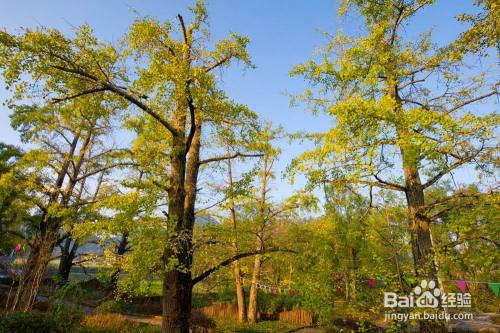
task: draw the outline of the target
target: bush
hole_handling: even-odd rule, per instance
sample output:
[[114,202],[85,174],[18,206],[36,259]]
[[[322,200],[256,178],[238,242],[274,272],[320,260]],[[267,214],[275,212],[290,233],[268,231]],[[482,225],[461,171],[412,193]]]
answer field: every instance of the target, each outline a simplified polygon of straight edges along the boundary
[[48,313],[53,319],[56,322],[59,332],[66,332],[70,333],[73,332],[73,329],[78,326],[83,318],[83,314],[82,310],[78,307],[72,306],[67,306],[65,307],[60,306],[50,309],[52,310]]
[[161,333],[161,328],[155,326],[131,322],[126,320],[124,316],[115,314],[99,314],[88,316],[80,322],[81,315],[71,312],[45,312],[33,311],[25,313],[13,313],[0,320],[0,333]]
[[77,309],[71,307],[67,308],[55,308],[48,312],[33,311],[27,312],[18,312],[10,314],[0,320],[0,333],[71,333],[79,324],[83,314]]
[[122,312],[123,308],[123,304],[120,302],[116,300],[108,300],[103,302],[99,305],[95,309],[97,313],[105,313],[118,312]]
[[76,332],[79,333],[160,333],[162,328],[149,325],[141,324],[127,321],[125,317],[119,314],[103,313],[88,316],[83,320],[80,327]]
[[19,312],[10,314],[0,320],[0,333],[31,333],[35,332],[40,333],[63,333],[63,332],[56,321],[50,313],[44,313],[36,311],[29,312]]

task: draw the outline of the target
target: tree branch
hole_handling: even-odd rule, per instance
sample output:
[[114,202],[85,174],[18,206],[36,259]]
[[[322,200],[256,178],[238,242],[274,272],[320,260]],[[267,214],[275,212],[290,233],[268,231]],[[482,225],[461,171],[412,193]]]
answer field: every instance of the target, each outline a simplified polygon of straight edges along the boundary
[[222,199],[206,207],[200,209],[196,211],[195,210],[195,215],[200,213],[201,212],[208,210],[214,207],[219,205],[228,199],[227,196]]
[[136,163],[128,162],[126,163],[118,163],[111,165],[105,166],[101,168],[91,171],[85,174],[84,174],[76,179],[76,182],[80,181],[91,176],[101,172],[106,171],[113,168],[123,166],[137,166],[137,164]]
[[190,149],[192,141],[196,132],[196,120],[195,113],[196,109],[193,103],[193,101],[190,89],[189,90],[190,81],[187,81],[186,84],[188,107],[189,107],[191,124],[189,133],[186,142],[185,155],[187,155]]
[[479,155],[479,154],[482,150],[482,148],[481,148],[474,154],[468,157],[460,159],[451,165],[437,173],[436,175],[431,178],[425,183],[422,186],[423,189],[425,189],[436,183],[438,181],[444,176],[464,164],[469,162]]
[[387,182],[382,182],[378,181],[376,182],[370,181],[359,180],[353,182],[359,184],[364,185],[373,186],[381,188],[399,191],[404,192],[406,192],[406,187],[400,185]]
[[430,110],[430,106],[426,104],[424,104],[418,101],[413,100],[406,98],[401,98],[399,99],[403,102],[414,104],[419,106],[426,110]]
[[78,69],[73,69],[55,65],[51,67],[68,73],[76,74],[83,77],[87,78],[93,82],[100,85],[107,90],[111,91],[120,96],[124,98],[144,111],[150,115],[159,122],[166,128],[174,135],[178,135],[178,131],[167,121],[161,117],[161,116],[139,100],[139,99],[134,96],[130,94],[123,88],[119,87],[112,83],[108,82],[103,82],[97,77],[93,75]]
[[183,18],[179,13],[177,16],[181,26],[181,29],[182,31],[185,44],[187,45],[189,44],[188,40],[188,36],[187,31]]
[[452,108],[446,111],[445,114],[449,114],[465,106],[481,100],[494,95],[498,95],[499,94],[497,90],[496,89],[500,84],[500,83],[496,83],[493,87],[495,90],[492,91],[488,93],[469,100],[462,102],[464,103],[459,104]]
[[73,95],[60,98],[52,98],[52,101],[54,104],[69,100],[86,95],[91,94],[98,92],[103,92],[108,90],[107,88],[103,87],[102,88],[98,88],[92,89]]
[[213,64],[209,66],[205,67],[205,71],[208,72],[209,72],[214,69],[224,64],[230,60],[231,58],[231,56],[229,55],[221,59]]
[[465,238],[461,240],[459,240],[453,241],[443,246],[446,247],[454,247],[463,243],[475,240],[481,240],[492,243],[493,244],[497,247],[500,247],[500,242],[496,241],[484,236],[478,236],[480,237],[475,237]]
[[205,271],[196,277],[192,279],[192,286],[200,282],[206,278],[211,274],[221,268],[229,265],[235,261],[243,258],[251,256],[260,254],[264,254],[274,252],[282,252],[297,253],[296,251],[289,249],[274,248],[270,248],[270,249],[262,251],[247,252],[238,254],[232,257],[225,260],[213,267]]
[[261,154],[245,154],[238,152],[234,153],[236,154],[231,155],[216,157],[215,157],[200,161],[199,164],[199,165],[226,160],[233,159],[239,157],[261,157],[265,155]]

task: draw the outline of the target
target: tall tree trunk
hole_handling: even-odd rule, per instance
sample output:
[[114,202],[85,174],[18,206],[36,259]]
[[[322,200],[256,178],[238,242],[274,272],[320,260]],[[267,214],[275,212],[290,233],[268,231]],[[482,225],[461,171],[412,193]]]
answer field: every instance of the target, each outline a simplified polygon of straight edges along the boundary
[[[269,162],[269,156],[264,154],[263,161],[263,168],[261,176],[261,191],[259,201],[259,216],[258,216],[260,224],[256,235],[256,252],[262,252],[263,250],[264,231],[266,220],[266,206],[267,182],[269,174],[268,166]],[[255,323],[257,320],[258,306],[257,302],[258,294],[257,284],[260,280],[261,262],[261,254],[256,254],[254,262],[254,268],[252,276],[252,281],[250,290],[248,310],[247,318],[250,323]]]
[[351,251],[352,262],[351,266],[349,270],[350,271],[349,276],[349,285],[350,293],[349,291],[350,299],[354,301],[355,301],[357,296],[357,286],[356,281],[358,277],[358,256],[357,258],[358,253],[357,249],[353,248],[352,247],[350,253]]
[[190,272],[182,272],[189,267],[181,267],[188,263],[186,259],[187,255],[190,251],[188,242],[185,238],[184,219],[185,192],[184,188],[186,160],[185,152],[184,136],[173,136],[173,146],[171,156],[171,168],[168,212],[169,216],[168,227],[167,245],[164,252],[163,258],[166,271],[163,277],[163,318],[162,325],[164,333],[188,333],[189,329],[189,321],[191,302],[191,289]]
[[238,319],[240,323],[244,323],[246,320],[245,296],[245,295],[242,283],[242,278],[240,265],[239,261],[235,261],[234,266],[234,275],[236,291],[237,300],[238,314]]
[[163,282],[163,320],[162,324],[163,328],[163,332],[170,333],[189,333],[190,329],[190,316],[192,304],[192,289],[191,272],[183,272],[177,269],[174,269],[164,273]]
[[[400,146],[405,184],[405,191],[407,206],[407,213],[410,232],[411,246],[414,263],[414,267],[416,276],[422,279],[430,279],[435,281],[439,288],[438,274],[434,254],[430,226],[430,221],[425,215],[423,211],[425,207],[425,200],[424,189],[422,185],[419,170],[419,164],[421,160],[419,148],[411,143],[409,129],[400,126],[397,130],[399,139],[406,143]],[[387,82],[389,89],[388,93],[396,102],[395,113],[403,113],[404,111],[397,86],[398,79],[392,77],[388,77]],[[446,323],[440,320],[432,321],[427,321],[421,320],[419,323],[421,332],[430,333],[434,333],[446,332]]]
[[[70,232],[67,232],[62,240],[61,253],[58,270],[58,275],[60,279],[59,283],[63,285],[69,281],[69,276],[78,247],[78,242],[72,239]],[[81,199],[84,189],[85,184],[85,180],[81,180],[77,196],[77,203],[79,203]],[[100,186],[101,179],[99,182],[98,187]]]
[[65,239],[64,239],[62,248],[61,249],[61,256],[58,269],[58,275],[61,280],[61,283],[66,284],[69,280],[69,275],[71,270],[73,266],[73,262],[76,256],[77,250],[79,246],[78,241],[72,239],[69,233]]
[[[116,249],[116,255],[118,256],[122,256],[126,253],[128,245],[128,233],[126,232],[122,234],[120,241]],[[119,276],[121,272],[121,268],[117,267],[111,275],[110,282],[111,280],[110,286],[110,290],[116,295],[119,278]]]
[[[233,233],[233,237],[231,245],[233,250],[233,255],[238,255],[238,249],[237,226],[235,207],[234,201],[233,182],[231,159],[229,159],[227,165],[228,163],[228,184],[229,190],[228,199],[228,203],[230,214],[230,221],[232,228]],[[242,276],[241,271],[240,264],[237,259],[233,264],[233,269],[235,282],[235,286],[237,299],[238,315],[238,319],[240,323],[246,322],[245,296],[243,287],[242,282]],[[228,156],[231,154],[228,148]]]
[[[164,256],[164,262],[167,268],[163,278],[163,316],[162,325],[164,333],[188,333],[190,329],[190,317],[192,306],[192,275],[191,271],[192,261],[192,234],[195,218],[195,206],[199,165],[199,156],[201,141],[201,119],[198,119],[193,137],[188,151],[189,159],[186,159],[186,145],[184,137],[185,117],[176,119],[177,128],[182,133],[180,137],[173,136],[173,145],[171,161],[171,169],[169,197],[169,241]],[[172,259],[178,263],[174,269],[168,267]]]
[[[258,307],[257,309],[258,303],[257,304],[258,294],[258,290],[257,285],[260,279],[261,261],[261,255],[259,254],[255,256],[254,262],[254,266],[252,275],[252,279],[249,296],[249,300],[247,317],[249,323],[256,323],[257,319]],[[261,238],[263,233],[259,233],[257,236],[256,249],[258,252],[262,251],[262,242]]]
[[[403,159],[403,168],[405,180],[406,190],[407,211],[411,238],[411,246],[414,262],[415,273],[418,278],[435,281],[437,287],[440,287],[435,259],[430,227],[430,220],[422,213],[425,206],[425,197],[418,169],[418,160],[419,150],[413,147],[401,148]],[[419,321],[420,328],[420,332],[427,333],[433,333],[446,332],[446,323],[441,320],[430,321],[426,320]]]
[[417,171],[411,168],[404,168],[407,189],[406,195],[408,218],[410,224],[411,244],[415,268],[416,277],[437,279],[437,272],[434,257],[429,220],[421,213],[424,206],[424,193],[421,187],[420,178]]

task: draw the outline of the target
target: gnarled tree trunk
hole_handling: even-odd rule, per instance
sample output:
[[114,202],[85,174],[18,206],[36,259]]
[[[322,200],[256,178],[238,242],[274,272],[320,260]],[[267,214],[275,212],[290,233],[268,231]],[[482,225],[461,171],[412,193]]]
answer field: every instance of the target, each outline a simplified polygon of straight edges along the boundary
[[17,291],[13,297],[8,300],[8,308],[12,311],[20,311],[25,312],[31,310],[36,300],[40,286],[45,276],[47,267],[51,259],[52,253],[58,239],[54,230],[47,230],[42,234],[38,233],[35,237],[31,244],[31,250],[26,264],[24,265]]
[[[405,180],[407,208],[408,219],[411,238],[411,246],[414,262],[415,273],[418,278],[435,281],[436,286],[440,287],[439,282],[437,268],[435,260],[430,227],[430,222],[423,212],[425,205],[425,197],[418,169],[418,159],[419,151],[414,147],[409,146],[401,149],[403,160],[403,168]],[[420,332],[425,333],[433,333],[446,332],[446,323],[441,320],[430,321],[428,320],[419,320]]]

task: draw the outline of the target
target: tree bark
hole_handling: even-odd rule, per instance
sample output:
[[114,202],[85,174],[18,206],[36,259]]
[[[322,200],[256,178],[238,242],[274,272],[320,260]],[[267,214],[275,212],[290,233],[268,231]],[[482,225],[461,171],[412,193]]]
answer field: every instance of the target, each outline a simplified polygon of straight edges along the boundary
[[[163,276],[163,318],[162,322],[163,332],[168,333],[188,333],[189,329],[189,319],[191,308],[191,283],[189,259],[190,253],[190,242],[187,241],[185,232],[184,219],[185,189],[185,173],[186,163],[184,139],[184,135],[180,136],[173,136],[173,145],[171,155],[171,162],[170,183],[168,212],[169,216],[168,226],[167,245],[164,252],[163,259],[165,267],[165,272]],[[183,122],[181,126],[175,126],[179,129],[185,126]],[[185,270],[189,272],[181,272]]]
[[[257,309],[258,303],[257,304],[258,294],[258,290],[257,285],[260,279],[261,261],[261,254],[256,254],[254,261],[254,267],[252,275],[252,279],[249,297],[248,312],[247,317],[249,323],[256,323],[257,319],[258,307]],[[258,251],[262,251],[261,233],[257,236],[256,249]]]
[[[407,207],[407,213],[409,225],[411,247],[414,263],[415,275],[421,279],[434,280],[437,287],[440,287],[438,277],[437,268],[434,255],[430,226],[430,220],[424,215],[425,203],[424,187],[422,185],[419,170],[419,164],[421,160],[420,151],[418,147],[411,143],[411,135],[408,128],[398,127],[397,131],[399,139],[406,143],[399,145],[402,159],[405,187],[405,192]],[[426,333],[442,333],[446,332],[446,323],[440,320],[432,321],[427,321],[421,320],[419,323],[421,332]],[[389,76],[386,82],[389,88],[388,93],[396,102],[395,114],[404,112],[403,106],[400,98],[397,84],[398,80]]]
[[[410,146],[400,148],[403,159],[403,167],[406,191],[407,210],[411,240],[411,246],[414,263],[415,273],[418,278],[428,280],[434,280],[437,287],[440,287],[439,282],[437,268],[435,260],[430,227],[430,221],[423,212],[425,205],[425,197],[418,169],[419,152],[417,148]],[[419,320],[420,332],[425,333],[433,333],[446,332],[446,322],[439,320],[431,321]]]
[[[232,169],[231,158],[227,160],[228,167],[228,203],[230,214],[230,221],[232,228],[233,233],[233,237],[231,245],[233,250],[233,255],[237,255],[239,250],[238,249],[237,227],[236,214],[234,201],[233,182]],[[238,315],[238,319],[240,323],[244,323],[246,320],[245,297],[244,291],[242,283],[242,276],[241,271],[240,264],[237,259],[233,264],[233,270],[235,282],[236,295],[237,299]],[[228,148],[228,155],[230,153]]]
[[[269,156],[264,154],[263,161],[263,168],[261,176],[261,190],[259,202],[259,217],[260,225],[258,226],[258,230],[256,234],[256,252],[262,252],[264,246],[263,241],[266,218],[266,206],[267,182],[269,174],[268,166],[269,164]],[[255,323],[257,320],[258,306],[257,302],[258,294],[257,284],[260,280],[261,262],[261,254],[256,254],[254,262],[254,268],[252,276],[252,281],[250,290],[248,310],[247,316],[249,323]]]
[[73,240],[69,234],[68,234],[66,238],[64,239],[62,248],[61,249],[61,256],[58,269],[58,275],[61,279],[61,283],[64,284],[69,281],[69,275],[73,266],[73,262],[76,256],[77,251],[79,244],[77,240]]
[[23,272],[20,279],[17,291],[13,298],[8,301],[8,308],[12,311],[18,311],[25,312],[30,310],[36,301],[40,285],[45,275],[47,266],[50,261],[53,250],[57,241],[57,236],[53,231],[43,234],[37,233],[31,245],[30,254],[26,263],[23,268]]
[[192,290],[191,273],[178,270],[171,270],[165,273],[164,272],[163,283],[163,323],[162,321],[163,332],[174,333],[189,333],[190,329],[190,321]]
[[[182,110],[174,116],[174,123],[179,135],[173,135],[172,143],[169,200],[169,209],[168,213],[169,219],[168,244],[164,254],[164,262],[166,269],[163,278],[163,314],[162,325],[164,333],[188,333],[190,329],[190,317],[192,305],[192,275],[191,271],[192,259],[192,230],[194,225],[197,178],[199,169],[199,157],[201,134],[201,123],[196,124],[195,131],[187,152],[185,135],[186,113]],[[176,263],[171,267],[172,261]],[[183,107],[187,109],[187,104]]]
[[[122,256],[126,253],[128,245],[128,233],[126,232],[124,233],[123,233],[119,243],[116,249],[116,255],[118,256]],[[110,279],[111,283],[110,284],[110,288],[115,295],[116,295],[119,278],[121,272],[121,268],[117,267],[111,275]]]

